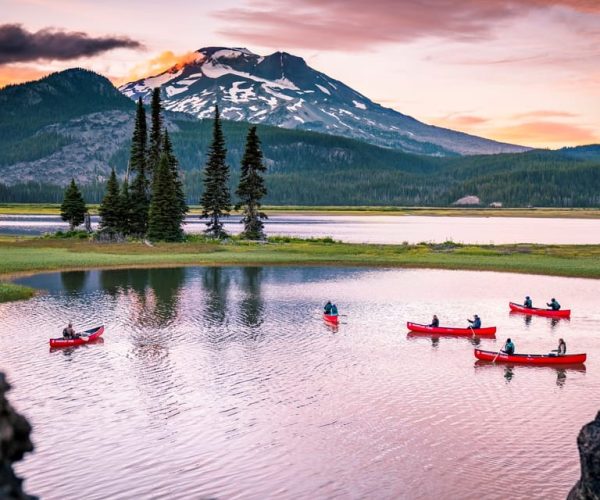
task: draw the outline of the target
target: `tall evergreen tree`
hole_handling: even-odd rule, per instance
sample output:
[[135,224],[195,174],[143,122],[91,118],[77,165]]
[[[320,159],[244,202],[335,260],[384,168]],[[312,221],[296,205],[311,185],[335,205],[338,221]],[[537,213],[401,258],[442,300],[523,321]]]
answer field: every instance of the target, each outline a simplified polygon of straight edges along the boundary
[[153,179],[153,190],[149,213],[149,220],[147,236],[151,241],[180,241],[183,237],[183,233],[181,225],[183,221],[183,214],[180,208],[175,187],[172,171],[167,155],[163,154],[155,171]]
[[263,160],[263,156],[257,131],[256,126],[252,126],[248,132],[244,155],[242,160],[240,181],[235,194],[241,199],[236,206],[236,210],[243,209],[241,223],[245,224],[242,237],[249,239],[265,239],[264,227],[263,220],[267,218],[266,214],[260,211],[262,199],[267,193],[264,179],[262,175],[266,170]]
[[73,178],[65,191],[63,201],[61,205],[61,219],[69,223],[71,232],[76,227],[80,225],[84,222],[85,214],[87,210],[83,197]]
[[201,198],[202,212],[201,218],[208,218],[206,233],[216,238],[222,238],[228,236],[223,227],[222,217],[229,215],[231,208],[231,200],[228,186],[229,174],[229,169],[226,163],[226,152],[225,143],[220,120],[218,106],[215,106],[215,113],[212,142],[209,148],[208,158],[204,170],[204,190]]
[[184,217],[189,210],[186,201],[185,193],[182,180],[181,179],[178,161],[174,154],[173,148],[167,129],[165,129],[163,135],[162,152],[167,158],[172,175],[175,191],[181,213]]
[[149,183],[146,175],[147,157],[147,131],[145,110],[141,98],[139,98],[138,103],[131,147],[130,164],[131,169],[135,175],[135,177],[131,185],[130,200],[130,210],[129,233],[136,236],[142,236],[146,233],[148,221],[149,197]]
[[105,195],[99,208],[99,214],[101,218],[100,227],[110,233],[119,233],[122,223],[121,202],[117,177],[114,169],[113,169],[107,183]]
[[148,161],[148,165],[147,174],[151,180],[154,171],[158,166],[161,156],[163,124],[162,115],[161,116],[162,108],[160,94],[160,87],[153,89],[151,104],[151,127],[149,140]]
[[138,98],[134,128],[132,139],[129,164],[131,169],[134,173],[138,173],[141,171],[146,171],[147,153],[147,129],[145,109],[141,98]]

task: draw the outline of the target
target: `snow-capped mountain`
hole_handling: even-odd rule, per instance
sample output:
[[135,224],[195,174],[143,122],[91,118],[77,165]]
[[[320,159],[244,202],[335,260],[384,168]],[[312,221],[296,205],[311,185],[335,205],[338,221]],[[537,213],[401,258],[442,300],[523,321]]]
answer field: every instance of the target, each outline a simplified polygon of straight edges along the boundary
[[284,52],[276,52],[267,56],[259,56],[244,48],[209,47],[198,50],[191,59],[157,75],[123,85],[119,88],[123,94],[135,100],[141,97],[148,103],[153,88],[161,86],[164,107],[169,110],[188,113],[200,118],[211,118],[216,102],[220,106],[222,117],[229,120],[268,124],[286,128],[303,129],[360,139],[373,144],[400,149],[408,152],[437,155],[457,154],[488,154],[523,151],[528,148],[498,142],[426,124],[392,109],[383,107],[339,81],[309,67],[303,59]]

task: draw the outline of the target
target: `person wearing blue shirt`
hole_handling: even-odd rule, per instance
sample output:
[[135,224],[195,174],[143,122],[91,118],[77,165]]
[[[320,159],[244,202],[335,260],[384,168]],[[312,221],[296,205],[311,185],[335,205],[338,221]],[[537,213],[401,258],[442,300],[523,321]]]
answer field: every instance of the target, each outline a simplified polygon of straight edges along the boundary
[[560,310],[561,306],[560,305],[556,300],[555,298],[552,298],[550,303],[547,303],[547,306],[551,308],[553,311],[557,311]]
[[331,315],[331,311],[333,306],[331,301],[329,301],[325,304],[324,309],[324,313],[327,315]]
[[470,328],[474,329],[478,329],[481,328],[481,320],[477,314],[475,314],[473,320],[468,319],[467,321],[471,324],[470,327]]
[[526,296],[524,303],[524,307],[528,308],[532,308],[533,307],[531,298],[529,297],[531,296]]
[[508,338],[502,350],[505,354],[511,355],[514,354],[515,350],[515,346],[511,339],[509,338]]
[[338,316],[338,309],[336,305],[334,304],[332,304],[331,309],[329,314],[333,316]]

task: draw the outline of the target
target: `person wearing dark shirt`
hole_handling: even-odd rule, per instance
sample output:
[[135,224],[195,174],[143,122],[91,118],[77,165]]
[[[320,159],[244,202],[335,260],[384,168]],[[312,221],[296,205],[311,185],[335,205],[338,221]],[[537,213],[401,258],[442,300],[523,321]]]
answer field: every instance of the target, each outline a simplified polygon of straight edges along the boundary
[[439,327],[439,320],[437,316],[438,315],[433,315],[433,317],[431,323],[428,325],[431,327],[435,327],[435,328]]
[[468,319],[467,321],[470,323],[470,328],[474,329],[478,329],[481,328],[481,320],[477,314],[475,314],[473,320]]
[[547,303],[547,306],[551,308],[553,311],[557,311],[560,310],[561,306],[560,305],[555,298],[552,298],[550,302],[551,303]]
[[515,350],[515,346],[511,339],[509,338],[508,338],[502,350],[505,354],[511,355],[514,354]]
[[524,303],[524,307],[528,308],[532,308],[533,306],[532,301],[530,297],[531,296],[526,296]]

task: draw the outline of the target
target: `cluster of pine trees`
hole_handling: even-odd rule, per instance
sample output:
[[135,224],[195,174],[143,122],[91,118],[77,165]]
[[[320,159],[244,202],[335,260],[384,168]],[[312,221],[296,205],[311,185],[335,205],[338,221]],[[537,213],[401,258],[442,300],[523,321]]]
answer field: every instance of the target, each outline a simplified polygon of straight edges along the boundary
[[[232,208],[231,193],[228,185],[230,174],[226,161],[227,152],[219,114],[218,105],[215,109],[212,143],[209,148],[207,163],[204,170],[204,190],[201,198],[202,212],[202,218],[208,218],[206,234],[219,239],[228,236],[223,227],[223,217],[228,216]],[[242,159],[240,178],[236,194],[240,199],[235,206],[236,210],[242,210],[242,221],[244,228],[241,237],[246,239],[259,240],[265,239],[264,226],[263,220],[267,218],[266,214],[260,211],[262,198],[266,195],[267,191],[263,175],[266,170],[258,136],[256,126],[252,126],[248,131],[244,155]]]
[[183,239],[182,223],[188,210],[177,161],[167,129],[163,125],[160,89],[156,88],[153,93],[151,104],[151,129],[148,135],[145,108],[140,98],[138,102],[131,146],[128,172],[120,187],[114,168],[106,186],[106,192],[99,209],[101,218],[100,231],[112,237],[119,236],[130,236],[149,239],[153,241],[179,241]]
[[[163,124],[160,89],[156,88],[153,92],[151,104],[151,129],[148,135],[144,104],[138,100],[127,175],[120,186],[114,168],[111,172],[99,210],[100,218],[100,233],[112,239],[129,236],[157,241],[177,242],[183,239],[182,223],[188,210],[183,184],[169,134]],[[221,239],[228,236],[223,227],[223,218],[229,216],[232,209],[232,203],[229,185],[230,173],[226,160],[227,153],[218,107],[216,107],[212,138],[204,171],[203,192],[201,197],[202,217],[208,220],[205,233],[210,237]],[[235,206],[235,210],[241,210],[244,229],[241,236],[248,239],[258,240],[265,239],[264,220],[268,217],[261,210],[261,202],[267,191],[263,175],[266,169],[256,126],[252,126],[248,131],[236,195],[239,199]],[[68,221],[72,229],[81,224],[87,211],[83,198],[73,179],[66,191],[61,209],[63,220]]]

